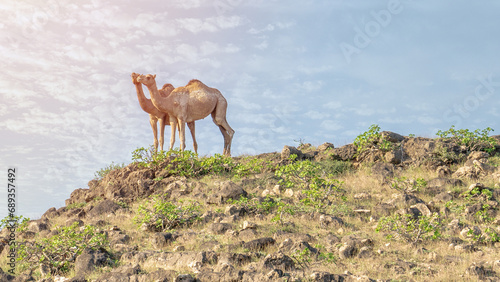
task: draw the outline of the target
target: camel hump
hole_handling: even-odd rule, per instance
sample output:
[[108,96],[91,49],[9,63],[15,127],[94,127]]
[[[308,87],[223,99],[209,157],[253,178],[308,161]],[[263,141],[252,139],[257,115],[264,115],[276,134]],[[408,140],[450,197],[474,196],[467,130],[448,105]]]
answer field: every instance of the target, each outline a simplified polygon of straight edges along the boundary
[[170,89],[174,89],[174,86],[172,84],[168,83],[166,85],[165,83],[161,89],[163,90]]
[[188,86],[196,84],[200,84],[204,85],[200,80],[196,79],[191,79],[186,86]]

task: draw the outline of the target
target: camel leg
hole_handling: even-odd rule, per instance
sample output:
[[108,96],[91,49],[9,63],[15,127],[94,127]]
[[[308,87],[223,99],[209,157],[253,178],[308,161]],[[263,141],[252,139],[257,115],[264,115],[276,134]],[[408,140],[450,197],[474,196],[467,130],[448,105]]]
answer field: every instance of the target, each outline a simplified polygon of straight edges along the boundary
[[186,147],[185,142],[185,126],[186,122],[182,120],[178,119],[179,132],[180,146],[180,150],[183,151],[184,151],[185,147]]
[[157,128],[157,118],[152,115],[149,115],[150,119],[150,123],[153,131],[154,139],[154,144],[155,152],[157,152],[158,148]]
[[177,126],[177,119],[175,118],[170,117],[171,135],[170,141],[170,145],[169,150],[172,150],[175,142],[175,138]]
[[195,123],[194,121],[192,122],[188,122],[187,124],[190,130],[192,137],[193,141],[193,145],[195,153],[197,153],[197,148],[198,148],[195,136]]
[[159,140],[160,150],[163,151],[164,141],[164,132],[166,124],[165,125],[166,119],[164,116],[163,118],[159,119],[160,133]]
[[212,117],[215,124],[219,126],[224,137],[224,147],[223,154],[230,157],[230,152],[232,140],[233,136],[235,132],[229,125],[226,120],[227,102],[225,99],[219,99],[216,108],[212,113]]

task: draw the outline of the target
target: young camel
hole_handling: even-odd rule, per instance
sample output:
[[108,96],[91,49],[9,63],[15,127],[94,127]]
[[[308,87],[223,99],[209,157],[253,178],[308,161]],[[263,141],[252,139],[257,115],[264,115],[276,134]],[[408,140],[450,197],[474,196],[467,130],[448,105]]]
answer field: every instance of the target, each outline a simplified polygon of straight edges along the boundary
[[[140,106],[145,112],[149,114],[150,123],[153,131],[154,139],[154,146],[156,153],[158,150],[158,145],[160,145],[160,150],[163,150],[164,140],[164,130],[166,125],[170,124],[169,119],[169,115],[165,112],[158,110],[153,104],[150,99],[146,98],[143,91],[141,83],[136,80],[140,75],[136,73],[132,73],[131,76],[133,82],[135,86]],[[169,95],[174,88],[171,84],[166,84],[160,89],[158,89],[160,96],[165,97]],[[193,140],[193,146],[196,153],[197,151],[197,144],[195,138],[195,127],[194,122],[187,125],[190,129]],[[159,120],[160,131],[159,142],[158,139],[158,131],[157,126]]]
[[137,81],[144,84],[149,89],[153,105],[158,109],[169,114],[170,120],[170,124],[172,128],[171,145],[172,148],[175,134],[175,126],[179,125],[179,130],[181,150],[185,149],[185,123],[193,122],[202,119],[211,114],[214,122],[219,128],[224,138],[224,147],[223,154],[230,157],[230,152],[232,139],[235,132],[229,125],[226,120],[227,102],[219,90],[207,86],[198,80],[192,80],[184,87],[175,88],[167,97],[162,97],[159,92],[156,86],[155,75],[139,75]]

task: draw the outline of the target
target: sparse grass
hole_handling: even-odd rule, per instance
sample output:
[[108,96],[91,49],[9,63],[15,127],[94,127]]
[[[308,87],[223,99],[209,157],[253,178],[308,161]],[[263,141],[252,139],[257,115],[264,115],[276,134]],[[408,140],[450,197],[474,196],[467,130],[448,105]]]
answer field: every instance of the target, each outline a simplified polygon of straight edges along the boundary
[[[321,161],[292,159],[281,163],[275,159],[277,155],[247,156],[232,159],[218,155],[211,157],[200,157],[191,153],[161,152],[164,156],[148,156],[140,162],[157,172],[169,171],[167,177],[186,177],[188,186],[196,186],[196,193],[170,199],[160,191],[155,191],[153,198],[139,199],[130,203],[117,202],[123,209],[112,215],[103,215],[92,219],[84,218],[85,224],[94,222],[100,219],[106,222],[102,230],[109,230],[111,226],[117,226],[131,238],[129,246],[137,246],[137,251],[156,251],[171,252],[177,246],[184,246],[187,252],[214,251],[218,254],[226,252],[252,255],[252,265],[233,265],[237,271],[245,271],[259,264],[260,260],[267,255],[280,251],[293,258],[298,265],[298,270],[286,272],[306,281],[313,270],[339,274],[347,271],[359,276],[365,275],[372,279],[391,279],[395,281],[468,281],[476,278],[465,275],[466,269],[474,262],[491,262],[499,258],[498,227],[493,224],[498,217],[494,202],[498,203],[490,190],[466,192],[469,184],[479,182],[492,189],[496,181],[489,178],[477,180],[463,179],[465,186],[444,186],[444,190],[449,192],[455,197],[446,203],[437,201],[426,192],[427,182],[438,176],[437,172],[423,167],[413,166],[395,169],[393,177],[383,180],[372,173],[371,164],[353,164],[349,162],[326,160]],[[413,221],[408,218],[395,215],[403,208],[409,208],[398,202],[396,212],[388,216],[379,216],[373,211],[377,205],[393,200],[393,194],[400,195],[404,193],[414,195],[428,205],[436,217],[421,217]],[[340,239],[349,235],[371,239],[370,257],[340,259],[338,251],[343,242],[331,243],[324,238],[334,234]],[[266,237],[275,238],[276,243],[257,252],[242,247],[239,232],[243,220],[257,224],[255,239]],[[207,203],[207,198],[215,192],[221,183],[229,180],[240,185],[250,194],[246,197],[219,205]],[[465,240],[458,245],[474,244],[481,252],[468,252],[450,247],[451,241],[460,236],[458,231],[450,231],[448,224],[456,218],[465,226],[478,226],[484,234]],[[157,231],[172,232],[179,236],[177,240],[160,250],[155,250],[151,243],[152,232],[139,230],[138,225],[146,222],[156,225]],[[229,219],[223,213],[230,204],[246,209],[246,213],[231,220],[232,231],[224,234],[211,234],[206,231],[211,223]],[[288,232],[302,239],[307,234],[312,237],[310,244],[320,250],[320,254],[314,255],[303,249],[295,250],[279,249]],[[343,225],[323,226],[318,219],[322,216],[338,216],[344,221]],[[279,183],[283,194],[261,197],[261,191]],[[213,218],[206,223],[196,220],[206,211],[211,211],[219,214],[220,218]],[[471,216],[465,216],[465,210],[478,202],[483,207]],[[111,271],[112,267],[103,267],[95,271],[88,279],[96,279],[104,273]],[[439,156],[454,162],[452,171],[460,166],[459,158],[450,154]],[[57,217],[51,220],[51,226],[64,225],[67,218]],[[92,202],[69,205],[67,209],[80,208],[87,209]],[[500,166],[500,156],[490,157],[490,165]],[[291,188],[295,194],[291,197],[284,197],[284,188]],[[188,274],[194,270],[186,266],[175,270]],[[155,267],[149,265],[141,269],[145,273],[156,271]],[[388,233],[404,240],[387,240]],[[354,213],[356,209],[370,210],[368,214]],[[385,143],[371,143],[369,136],[367,146],[379,146]],[[355,194],[366,193],[369,197],[357,199]],[[440,212],[446,207],[448,211],[447,216]],[[496,276],[500,274],[500,269],[495,267]],[[2,270],[6,261],[0,260]],[[67,275],[75,275],[70,269]],[[312,146],[305,150],[315,150]]]

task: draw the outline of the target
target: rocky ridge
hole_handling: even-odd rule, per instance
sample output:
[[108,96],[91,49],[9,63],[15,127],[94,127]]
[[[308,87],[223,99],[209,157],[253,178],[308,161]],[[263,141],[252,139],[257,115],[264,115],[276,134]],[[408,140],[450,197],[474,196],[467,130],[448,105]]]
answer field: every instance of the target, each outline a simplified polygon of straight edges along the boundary
[[[443,270],[447,269],[454,280],[483,279],[500,282],[500,257],[498,201],[500,197],[499,147],[489,153],[482,151],[468,152],[465,148],[447,140],[404,136],[391,132],[382,132],[383,137],[393,144],[390,150],[372,148],[359,154],[355,145],[350,144],[337,148],[329,142],[316,147],[304,143],[297,147],[285,146],[281,153],[270,153],[249,158],[265,163],[258,172],[235,176],[225,172],[193,177],[177,176],[167,169],[171,159],[155,167],[142,167],[136,163],[111,171],[100,180],[91,180],[86,188],[73,190],[64,207],[48,209],[40,219],[30,221],[18,237],[27,242],[58,235],[60,226],[92,226],[109,241],[104,248],[86,249],[75,257],[68,272],[55,272],[44,264],[15,276],[6,273],[7,266],[2,265],[0,281],[389,281],[393,279],[423,281],[443,279]],[[305,205],[309,196],[299,189],[286,187],[276,172],[281,167],[305,161],[322,165],[322,171],[331,173],[342,182],[341,189],[318,201],[319,208],[296,209],[293,215],[283,211],[284,207]],[[200,205],[195,222],[166,230],[134,223],[140,204],[156,195],[178,205],[190,200]],[[388,241],[389,231],[374,232],[381,220],[398,214],[414,219],[439,215],[440,238],[433,240],[422,239],[413,244],[396,237]],[[5,228],[1,234],[2,257],[8,257],[7,232]],[[237,202],[242,198],[253,199],[256,204]],[[248,162],[246,158],[233,158],[237,162]],[[272,207],[269,212],[261,208],[266,204]]]

